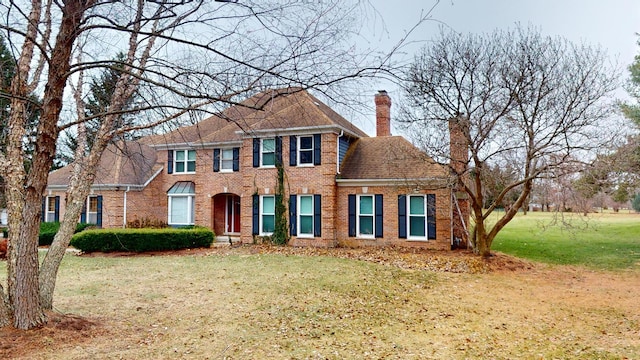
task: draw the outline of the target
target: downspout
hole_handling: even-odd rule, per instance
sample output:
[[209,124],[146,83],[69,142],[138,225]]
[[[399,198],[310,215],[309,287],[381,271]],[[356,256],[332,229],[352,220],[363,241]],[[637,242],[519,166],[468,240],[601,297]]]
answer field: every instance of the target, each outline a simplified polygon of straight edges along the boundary
[[343,135],[344,137],[344,130],[341,130],[341,131],[337,138],[337,149],[336,154],[337,160],[336,162],[337,170],[336,172],[339,176],[340,172],[340,139]]
[[130,186],[127,186],[127,190],[124,192],[123,201],[123,228],[126,228],[127,220],[127,194],[130,190]]

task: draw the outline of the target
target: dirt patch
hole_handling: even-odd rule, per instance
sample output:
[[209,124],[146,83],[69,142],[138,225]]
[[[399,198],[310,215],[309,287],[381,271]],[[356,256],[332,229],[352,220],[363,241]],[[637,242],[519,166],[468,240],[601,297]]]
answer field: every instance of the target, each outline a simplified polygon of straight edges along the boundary
[[77,316],[57,313],[58,312],[47,312],[48,321],[46,325],[38,329],[26,331],[22,331],[7,327],[0,329],[0,358],[5,359],[17,358],[32,354],[38,353],[39,349],[57,346],[59,344],[79,344],[88,339],[104,335],[105,331],[100,322],[96,320],[92,320]]

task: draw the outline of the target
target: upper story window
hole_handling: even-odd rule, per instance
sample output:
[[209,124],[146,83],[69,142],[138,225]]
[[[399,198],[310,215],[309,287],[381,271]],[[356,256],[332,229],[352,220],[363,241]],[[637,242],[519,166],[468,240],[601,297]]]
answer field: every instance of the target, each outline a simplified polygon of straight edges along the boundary
[[261,144],[260,156],[261,160],[260,166],[266,167],[271,166],[275,166],[276,162],[275,149],[276,149],[275,144],[275,137],[270,139],[262,139]]
[[222,149],[218,148],[214,149],[213,154],[213,172],[228,172],[239,171],[239,148],[235,148],[230,148]]
[[196,169],[196,150],[168,150],[168,156],[167,171],[169,174],[176,173],[194,173]]
[[290,166],[321,165],[321,134],[313,134],[315,135],[290,136]]
[[276,163],[282,163],[282,140],[280,136],[277,136],[273,138],[253,138],[253,167],[263,167],[270,168],[275,167]]

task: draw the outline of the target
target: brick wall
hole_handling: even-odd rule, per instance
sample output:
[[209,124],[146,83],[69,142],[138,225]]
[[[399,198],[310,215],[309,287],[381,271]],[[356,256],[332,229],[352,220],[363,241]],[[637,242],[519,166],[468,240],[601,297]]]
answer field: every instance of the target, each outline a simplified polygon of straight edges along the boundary
[[[337,193],[337,216],[335,226],[338,244],[343,244],[347,246],[387,246],[392,245],[408,247],[421,247],[433,249],[446,250],[450,249],[451,243],[451,203],[450,199],[451,193],[449,189],[421,189],[416,192],[413,187],[395,186],[339,186]],[[421,194],[436,194],[436,239],[427,241],[416,241],[399,238],[398,213],[398,195],[418,195]],[[362,239],[348,236],[348,194],[382,194],[384,206],[383,238],[371,239]]]

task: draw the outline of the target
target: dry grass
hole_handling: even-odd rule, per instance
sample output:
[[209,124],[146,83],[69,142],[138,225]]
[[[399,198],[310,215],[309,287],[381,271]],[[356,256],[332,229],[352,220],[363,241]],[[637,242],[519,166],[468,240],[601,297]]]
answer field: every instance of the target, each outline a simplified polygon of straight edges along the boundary
[[[67,257],[63,263],[54,304],[57,311],[81,316],[96,324],[79,328],[45,328],[19,338],[6,329],[0,342],[0,358],[39,359],[414,359],[513,359],[594,358],[605,359],[640,358],[640,272],[599,272],[567,267],[520,266],[515,270],[474,271],[474,264],[467,273],[437,272],[421,269],[419,263],[431,262],[429,254],[408,254],[399,250],[396,261],[391,255],[385,259],[377,253],[352,250],[331,250],[328,257],[294,249],[271,251],[260,248],[244,248],[177,256],[124,257]],[[450,263],[457,264],[466,257],[458,255]],[[344,259],[334,256],[343,251]]]

